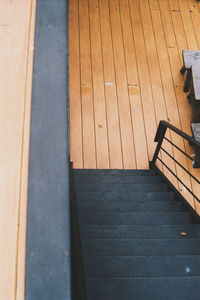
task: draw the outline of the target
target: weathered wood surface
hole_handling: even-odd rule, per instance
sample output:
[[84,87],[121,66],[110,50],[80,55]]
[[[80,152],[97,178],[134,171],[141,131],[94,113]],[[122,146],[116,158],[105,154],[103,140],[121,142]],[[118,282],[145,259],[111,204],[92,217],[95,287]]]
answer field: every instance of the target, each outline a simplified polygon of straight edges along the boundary
[[183,56],[183,62],[186,69],[190,69],[192,67],[190,66],[196,65],[199,61],[200,63],[200,51],[198,50],[183,50],[182,54]]
[[200,60],[199,63],[195,63],[197,64],[192,65],[191,70],[192,68],[192,78],[193,84],[192,82],[194,93],[194,97],[196,101],[200,101]]

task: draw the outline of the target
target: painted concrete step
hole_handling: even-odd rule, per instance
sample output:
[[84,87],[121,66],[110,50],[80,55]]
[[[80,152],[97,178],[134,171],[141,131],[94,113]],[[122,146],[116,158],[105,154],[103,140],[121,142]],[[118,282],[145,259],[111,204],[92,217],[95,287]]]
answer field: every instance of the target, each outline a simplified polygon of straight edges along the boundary
[[174,238],[183,239],[200,238],[200,224],[194,224],[184,225],[186,224],[178,225],[143,225],[138,225],[81,225],[81,234],[82,238],[89,239],[137,239],[176,239]]
[[148,278],[150,277],[126,278],[98,278],[87,279],[87,287],[88,300],[131,300],[174,300],[199,300],[200,290],[200,277],[194,277],[156,277]]
[[193,221],[189,212],[164,213],[120,213],[114,212],[116,213],[81,213],[80,216],[80,223],[86,225],[140,225],[138,224],[143,225],[147,224],[151,225],[156,224],[158,225],[161,224],[165,225],[170,224],[189,224]]
[[76,195],[77,201],[83,201],[87,200],[88,201],[92,201],[95,199],[96,201],[100,201],[105,200],[110,202],[111,201],[118,201],[116,200],[125,201],[158,201],[175,200],[174,194],[171,192],[129,192],[80,192],[76,191]]
[[73,172],[74,176],[79,175],[84,175],[82,176],[89,175],[99,175],[104,176],[108,175],[121,176],[155,176],[158,174],[154,171],[156,170],[142,170],[116,169],[73,169]]
[[80,211],[80,212],[84,213],[85,212],[179,212],[184,211],[183,205],[182,205],[181,201],[142,201],[144,202],[138,201],[133,202],[117,201],[112,201],[110,202],[105,200],[103,201],[99,201],[95,199],[92,201],[79,201],[78,203],[78,207]]
[[200,276],[200,256],[193,255],[193,256],[185,255],[187,256],[117,256],[113,257],[95,256],[89,256],[84,258],[85,272],[87,278],[96,277],[96,278],[105,277],[115,278],[120,277],[143,277],[176,276]]
[[75,182],[75,187],[76,191],[81,192],[103,192],[101,191],[108,192],[154,192],[159,191],[165,192],[163,191],[168,191],[168,188],[167,184],[113,184],[94,184],[90,183],[84,184],[76,184]]
[[89,256],[134,256],[134,255],[138,256],[148,255],[153,256],[160,255],[158,256],[181,255],[200,255],[200,239],[82,239],[83,251],[84,257]]
[[86,184],[90,183],[95,184],[112,183],[125,184],[123,183],[129,184],[127,183],[134,184],[158,183],[162,183],[163,181],[162,177],[156,176],[121,176],[107,175],[103,176],[99,175],[91,176],[93,175],[86,175],[84,176],[80,175],[76,175],[75,178],[75,183],[78,184]]

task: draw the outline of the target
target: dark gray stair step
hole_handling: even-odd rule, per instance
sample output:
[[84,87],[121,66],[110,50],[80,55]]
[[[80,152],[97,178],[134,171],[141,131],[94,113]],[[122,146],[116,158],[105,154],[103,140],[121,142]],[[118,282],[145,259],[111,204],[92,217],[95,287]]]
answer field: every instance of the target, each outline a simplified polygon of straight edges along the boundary
[[200,276],[200,256],[191,256],[116,256],[118,257],[91,256],[84,259],[85,267],[85,273],[87,278],[92,277],[109,277],[113,278],[120,277],[140,277],[145,276],[149,277],[168,276]]
[[118,201],[116,200],[125,201],[158,201],[173,200],[173,202],[175,198],[173,193],[171,192],[120,192],[77,192],[76,190],[76,195],[77,201],[83,201],[87,200],[87,201],[91,200],[91,201],[95,200],[100,201],[104,200],[109,201]]
[[84,257],[91,256],[137,256],[141,256],[146,255],[153,256],[157,255],[161,256],[178,255],[200,255],[200,239],[109,239],[82,239],[83,251]]
[[106,184],[91,184],[93,183],[81,184],[75,183],[75,190],[79,192],[95,192],[99,191],[110,192],[155,192],[159,191],[160,192],[168,191],[168,187],[167,184],[119,184],[113,184],[115,183],[110,184],[104,183]]
[[189,212],[164,213],[119,213],[115,212],[117,213],[86,213],[88,214],[81,213],[80,216],[80,223],[86,225],[139,225],[147,224],[145,225],[161,224],[165,225],[172,224],[176,225],[177,224],[189,224],[193,221]]
[[82,176],[89,175],[100,175],[104,176],[108,175],[121,176],[155,176],[158,174],[153,170],[141,170],[115,169],[73,169],[73,172],[74,176],[79,175],[84,175]]
[[96,176],[88,175],[83,176],[81,175],[77,175],[76,174],[75,179],[76,184],[85,184],[89,183],[96,184],[110,183],[127,184],[139,184],[158,183],[162,183],[163,181],[162,177],[156,176],[123,176],[105,175],[106,176],[97,175],[99,176],[95,175]]
[[200,277],[139,277],[137,278],[98,278],[100,279],[93,278],[87,279],[87,288],[88,300],[131,300],[200,300]]
[[179,212],[184,210],[183,207],[182,203],[177,201],[142,201],[144,202],[138,201],[133,202],[111,201],[113,202],[105,201],[101,201],[95,200],[93,201],[79,201],[78,203],[78,207],[81,212],[109,212],[107,211],[114,212]]
[[200,224],[194,224],[192,225],[81,225],[81,234],[82,238],[93,239],[91,238],[102,239],[139,239],[137,238],[146,239],[172,239],[176,238],[183,239],[200,238]]

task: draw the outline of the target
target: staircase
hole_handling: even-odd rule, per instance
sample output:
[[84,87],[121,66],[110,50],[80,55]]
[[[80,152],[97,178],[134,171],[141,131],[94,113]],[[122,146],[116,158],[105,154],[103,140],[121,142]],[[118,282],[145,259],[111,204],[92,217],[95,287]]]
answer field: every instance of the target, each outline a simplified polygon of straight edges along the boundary
[[200,300],[200,225],[196,223],[193,216],[169,188],[160,175],[151,170],[73,170],[76,197],[79,215],[81,237],[87,294],[88,300]]

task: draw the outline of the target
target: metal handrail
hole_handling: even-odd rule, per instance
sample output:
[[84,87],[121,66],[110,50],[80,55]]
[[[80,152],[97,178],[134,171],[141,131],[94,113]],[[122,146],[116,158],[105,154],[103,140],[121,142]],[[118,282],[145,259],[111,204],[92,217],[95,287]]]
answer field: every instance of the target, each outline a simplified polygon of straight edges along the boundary
[[193,166],[197,168],[197,165],[192,157],[190,156],[171,141],[167,138],[166,139],[165,135],[168,128],[180,136],[184,139],[188,141],[191,146],[194,146],[200,153],[200,143],[191,136],[190,136],[174,126],[166,121],[160,121],[156,134],[154,141],[158,143],[153,157],[152,161],[150,161],[150,167],[151,169],[155,167],[156,161],[159,160],[168,170],[190,193],[199,203],[200,199],[192,192],[190,188],[186,186],[180,178],[164,163],[160,157],[158,157],[160,150],[164,151],[168,156],[186,172],[194,180],[200,185],[200,181],[192,174],[165,149],[162,146],[163,140],[165,140],[169,143],[171,144],[178,150],[188,158],[193,161]]

